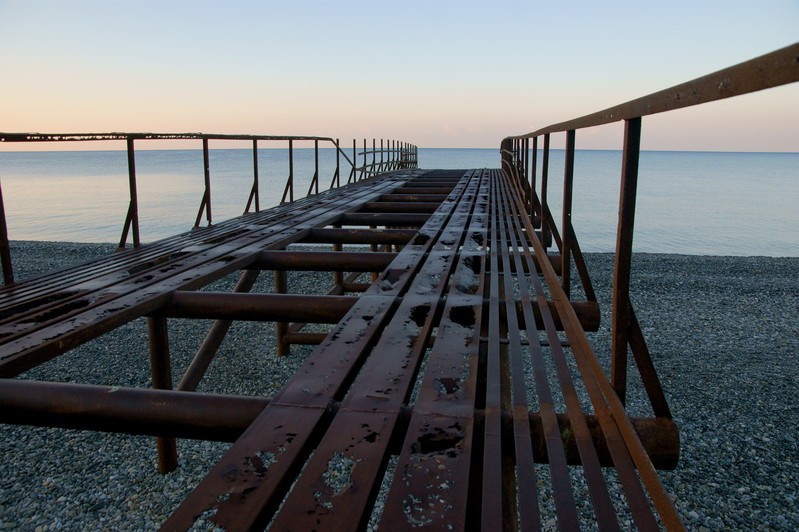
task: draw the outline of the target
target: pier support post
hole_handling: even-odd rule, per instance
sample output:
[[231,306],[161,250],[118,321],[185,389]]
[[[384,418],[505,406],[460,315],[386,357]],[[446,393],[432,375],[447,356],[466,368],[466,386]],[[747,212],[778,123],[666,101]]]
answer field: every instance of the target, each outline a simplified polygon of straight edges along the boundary
[[[290,346],[286,339],[289,327],[288,322],[281,322],[279,321],[275,323],[277,342],[277,356],[284,356],[290,354]],[[280,294],[286,294],[288,289],[287,274],[286,270],[274,270],[275,289],[275,293]]]
[[[162,316],[152,316],[147,318],[152,378],[152,389],[171,390],[172,385],[167,323],[167,318]],[[175,438],[169,437],[157,437],[158,467],[160,473],[165,474],[175,470],[178,464],[178,458]]]

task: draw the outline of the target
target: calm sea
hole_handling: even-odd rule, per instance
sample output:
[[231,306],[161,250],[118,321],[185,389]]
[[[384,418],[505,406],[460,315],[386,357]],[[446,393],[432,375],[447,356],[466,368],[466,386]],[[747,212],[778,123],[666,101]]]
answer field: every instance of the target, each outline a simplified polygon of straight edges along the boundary
[[[634,245],[635,251],[707,255],[730,255],[799,256],[799,153],[642,152]],[[128,205],[127,162],[125,151],[80,151],[76,152],[0,152],[0,177],[11,239],[92,242],[118,242]],[[192,228],[203,193],[202,150],[137,151],[141,235],[144,241],[154,241]],[[621,152],[585,150],[576,152],[573,221],[581,246],[586,251],[611,251],[615,245]],[[217,222],[242,214],[252,182],[252,151],[244,149],[211,149],[210,158],[213,221]],[[499,166],[498,149],[419,149],[421,168],[478,168]],[[289,171],[287,149],[259,149],[262,208],[278,203]],[[294,149],[295,194],[300,197],[306,193],[313,173],[313,149]],[[559,218],[563,167],[563,150],[553,150],[550,159],[550,206]],[[320,149],[321,187],[329,186],[335,165],[334,150]],[[342,158],[343,179],[350,173]]]

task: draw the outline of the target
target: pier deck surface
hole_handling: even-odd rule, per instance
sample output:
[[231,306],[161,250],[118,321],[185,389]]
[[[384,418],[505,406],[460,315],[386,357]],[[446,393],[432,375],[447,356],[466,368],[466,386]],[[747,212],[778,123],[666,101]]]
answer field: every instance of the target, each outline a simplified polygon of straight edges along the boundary
[[[558,526],[572,530],[588,515],[606,529],[620,528],[617,513],[630,514],[639,528],[680,528],[680,520],[654,469],[675,466],[679,444],[676,428],[669,418],[630,419],[585,336],[587,319],[561,288],[560,278],[536,232],[521,185],[502,171],[480,169],[452,171],[399,171],[113,255],[100,261],[0,289],[0,376],[13,377],[129,321],[146,316],[149,326],[154,390],[124,390],[126,400],[100,387],[3,379],[0,388],[7,423],[41,416],[40,424],[108,429],[113,418],[128,431],[157,435],[161,469],[168,471],[176,466],[174,436],[235,441],[225,455],[163,526],[168,531],[206,524],[237,530],[265,527],[302,530],[363,528],[375,514],[386,529],[429,527],[440,529],[535,529],[542,525],[543,506],[554,506]],[[279,351],[289,357],[291,343],[317,343],[316,349],[274,398],[249,399],[192,393],[214,355],[213,345],[204,347],[174,392],[166,339],[167,319],[216,318],[210,338],[217,348],[232,320],[277,321]],[[286,270],[334,271],[331,291],[315,296],[285,295]],[[235,293],[203,293],[201,287],[237,271],[243,272]],[[263,271],[274,271],[277,294],[248,294],[256,276]],[[329,333],[303,333],[303,323],[333,323]],[[292,244],[319,243],[319,252],[294,251]]]

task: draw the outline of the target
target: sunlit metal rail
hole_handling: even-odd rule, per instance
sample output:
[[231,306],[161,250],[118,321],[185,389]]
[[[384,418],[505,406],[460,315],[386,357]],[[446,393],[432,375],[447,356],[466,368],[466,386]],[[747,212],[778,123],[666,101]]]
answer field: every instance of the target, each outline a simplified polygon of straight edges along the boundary
[[[644,116],[676,110],[755,92],[799,81],[799,42],[748,61],[664,90],[588,115],[545,127],[526,134],[506,137],[502,143],[502,167],[524,183],[529,213],[541,227],[544,238],[554,235],[560,255],[563,274],[561,285],[568,296],[571,284],[570,265],[573,258],[582,281],[588,278],[571,222],[575,151],[577,130],[625,121],[624,134],[612,310],[612,361],[611,376],[614,389],[624,403],[626,394],[629,349],[641,375],[656,416],[670,417],[668,406],[652,365],[647,347],[630,298],[630,279],[642,120]],[[550,136],[556,133],[565,133],[565,157],[563,185],[563,206],[559,235],[556,221],[548,207],[548,183]],[[542,173],[539,181],[536,175],[539,153],[539,139],[543,139],[541,147]]]
[[[163,525],[165,530],[214,525],[230,529],[362,529],[373,519],[386,529],[538,529],[551,508],[561,529],[574,529],[591,519],[603,529],[620,529],[619,513],[630,515],[639,529],[682,529],[680,518],[655,469],[676,467],[680,439],[628,296],[640,116],[676,107],[668,95],[690,92],[692,104],[799,80],[799,44],[715,75],[594,115],[502,141],[502,170],[415,170],[415,148],[364,144],[346,185],[163,240],[122,250],[106,259],[18,284],[9,279],[0,293],[0,408],[2,422],[156,435],[160,470],[165,473],[177,467],[175,437],[233,441],[229,450]],[[586,334],[598,326],[598,305],[570,218],[575,129],[625,119],[626,124],[613,300],[613,364],[608,378]],[[290,356],[293,343],[318,345],[275,397],[234,397],[195,392],[229,329],[236,320],[274,321],[277,329],[276,353]],[[148,322],[153,386],[151,390],[17,380],[12,377],[141,316]],[[169,319],[215,319],[188,369],[174,387],[167,339]],[[567,132],[563,214],[559,228],[547,204],[549,134],[559,131]],[[630,418],[624,407],[629,346],[653,410],[650,417]],[[332,283],[315,295],[287,294],[286,275],[300,270],[331,271]],[[213,281],[239,271],[239,282],[231,294],[198,291]],[[250,293],[261,272],[274,274],[274,294]],[[539,193],[535,174],[538,136],[544,136],[544,172]],[[304,332],[307,323],[332,325],[328,332]],[[315,244],[315,251],[296,250],[296,244]]]

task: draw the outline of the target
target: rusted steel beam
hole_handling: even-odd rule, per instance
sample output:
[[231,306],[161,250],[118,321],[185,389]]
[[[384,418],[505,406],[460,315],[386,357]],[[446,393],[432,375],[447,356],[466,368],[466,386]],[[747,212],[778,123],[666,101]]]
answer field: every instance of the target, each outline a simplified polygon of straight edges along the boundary
[[428,193],[415,193],[413,194],[405,192],[404,189],[398,189],[397,192],[382,195],[379,201],[388,203],[399,202],[439,203],[447,199],[448,193]]
[[372,283],[350,283],[344,282],[341,286],[345,292],[364,292],[368,290]]
[[443,197],[445,199],[447,195],[451,192],[452,187],[423,187],[411,185],[407,185],[399,188],[393,194],[384,196],[390,198],[386,201],[401,195],[407,195],[413,197],[420,196],[429,201],[434,197]]
[[329,333],[311,332],[287,332],[284,336],[284,340],[287,344],[314,345],[319,345],[325,340]]
[[0,423],[43,426],[178,438],[224,441],[235,441],[269,403],[269,399],[257,397],[222,395],[164,390],[6,379],[0,379]]
[[359,212],[364,213],[434,213],[441,203],[429,202],[385,202],[384,201],[367,203]]
[[302,242],[313,243],[354,244],[389,244],[402,245],[407,243],[416,236],[417,231],[408,229],[373,229],[329,228],[314,228],[309,231]]
[[426,214],[388,213],[368,213],[353,212],[342,214],[336,222],[344,225],[383,226],[418,227],[423,226],[430,216]]
[[[233,442],[242,434],[270,402],[270,398],[122,387],[7,379],[0,381],[0,423],[178,438]],[[631,417],[631,422],[654,464],[660,469],[673,469],[677,465],[679,454],[679,433],[673,421],[663,418]],[[536,463],[547,463],[540,413],[532,412],[528,415]],[[575,446],[574,436],[569,419],[565,414],[557,414],[569,465],[580,465],[580,457]],[[586,418],[603,466],[612,465],[605,441],[595,416],[589,414]],[[505,434],[513,434],[513,418],[504,413],[501,426]],[[413,414],[413,408],[402,411],[402,416],[407,417]],[[479,421],[485,414],[479,410],[474,413]]]
[[259,294],[175,291],[170,295],[165,307],[159,312],[168,317],[200,319],[221,319],[267,321],[300,321],[312,323],[337,323],[359,298],[351,296],[322,296],[275,294]]
[[[216,320],[209,331],[200,347],[186,370],[177,387],[180,391],[194,391],[205,374],[229,330],[233,322],[229,320]],[[233,291],[237,293],[245,293],[250,291],[254,285],[260,273],[258,270],[248,270],[242,274]]]
[[249,267],[267,270],[313,271],[363,272],[382,271],[396,258],[396,253],[382,252],[327,252],[305,251],[267,251],[259,253],[257,260]]

